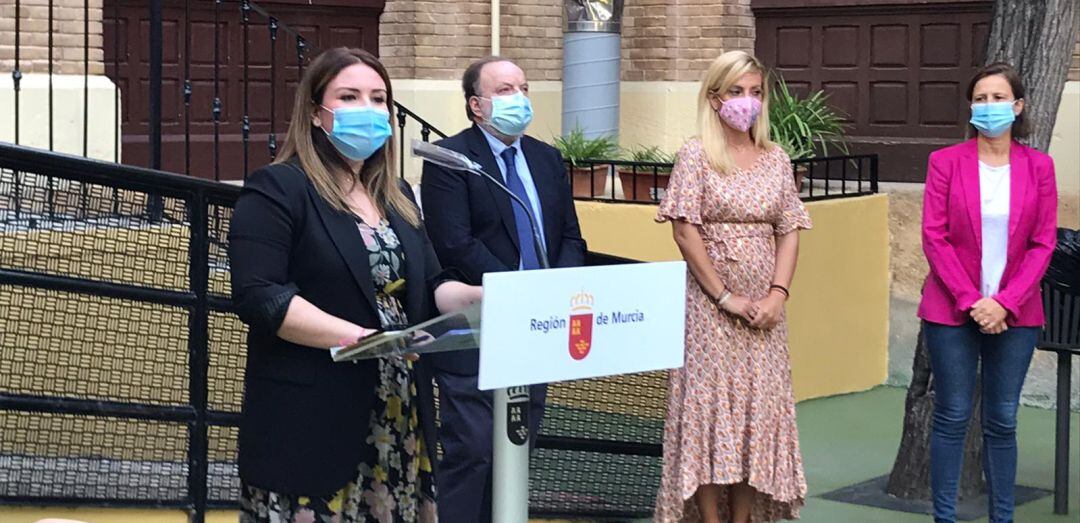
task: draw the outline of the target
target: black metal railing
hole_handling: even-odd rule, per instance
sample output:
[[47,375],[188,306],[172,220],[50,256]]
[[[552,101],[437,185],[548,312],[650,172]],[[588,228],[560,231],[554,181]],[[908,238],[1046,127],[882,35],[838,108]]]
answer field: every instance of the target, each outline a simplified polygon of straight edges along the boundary
[[[226,237],[238,187],[191,177],[0,143],[0,210],[11,206],[14,186],[22,187],[20,219],[0,220],[0,435],[0,504],[50,506],[172,507],[190,510],[194,522],[202,522],[208,508],[235,508],[239,493],[236,459],[236,432],[243,391],[246,329],[232,312]],[[666,373],[651,373],[552,385],[548,409],[532,467],[530,507],[532,515],[547,517],[646,517],[650,513],[659,479]],[[587,253],[587,264],[599,265],[632,262],[618,257]],[[148,215],[148,201],[159,200],[160,217]]]
[[[125,48],[132,34],[128,26],[139,21],[126,18],[119,1],[99,5],[104,19],[105,72],[117,86],[113,94],[114,111],[103,119],[101,113],[91,113],[90,92],[91,65],[90,1],[83,2],[83,102],[81,118],[77,120],[82,130],[82,157],[91,155],[89,140],[102,121],[112,121],[112,161],[171,171],[217,180],[245,178],[253,169],[275,158],[281,133],[287,126],[278,118],[281,90],[294,87],[310,58],[321,52],[320,47],[259,4],[250,0],[174,1],[153,0],[149,2],[147,58],[129,56],[132,51]],[[162,12],[165,7],[183,9],[183,53],[178,57],[180,66],[178,119],[169,131],[177,134],[163,133]],[[395,102],[395,116],[399,138],[398,172],[405,176],[406,138],[416,133],[424,140],[447,135],[406,107]],[[20,16],[15,17],[13,86],[14,90],[14,144],[23,144],[22,126],[23,30]],[[193,67],[192,42],[193,13],[201,9],[202,22],[213,25],[212,63]],[[221,50],[226,14],[237,15],[242,37],[241,64],[229,63]],[[54,49],[50,32],[48,56],[48,142],[33,144],[55,151],[53,107]],[[22,180],[16,178],[9,197],[11,201],[0,216],[0,220],[20,219],[24,213]],[[226,67],[242,70],[240,97],[223,95],[221,70]],[[145,138],[130,107],[121,112],[121,103],[137,95],[148,102]],[[285,51],[278,41],[288,41],[295,52],[295,66],[286,66],[278,55]],[[193,133],[193,124],[202,125],[197,114],[210,117],[210,132]],[[152,197],[147,204],[147,216],[160,217],[160,202]],[[48,208],[53,209],[53,179],[45,176]],[[233,112],[230,102],[238,98],[240,103],[240,118],[224,116]],[[142,75],[147,77],[145,93],[132,92]],[[222,142],[238,137],[240,148],[222,147]],[[284,78],[284,68],[295,69],[296,81]],[[253,83],[260,85],[265,96],[253,96]],[[265,157],[252,148],[258,143],[265,143]],[[256,48],[262,56],[259,62],[251,57]],[[37,217],[30,215],[28,225],[36,224]],[[254,39],[256,27],[265,35]],[[145,74],[134,70],[137,66],[146,68]],[[205,107],[197,107],[197,100],[203,100]],[[21,13],[19,0],[15,12]]]
[[[274,159],[287,126],[292,93],[309,60],[321,52],[320,45],[258,3],[250,0],[149,0],[145,18],[131,15],[131,8],[118,1],[102,3],[85,0],[82,5],[82,113],[76,124],[82,129],[82,156],[91,156],[90,139],[111,121],[112,161],[181,173],[217,180],[241,180],[255,168]],[[92,57],[99,47],[90,45],[97,35],[91,33],[92,8],[102,10],[104,32],[102,61],[105,73],[115,84],[112,114],[102,114],[91,100]],[[25,145],[23,96],[25,29],[20,16],[14,18],[13,120],[15,124],[14,143]],[[55,134],[59,131],[54,112],[56,92],[53,82],[59,55],[54,39],[53,2],[49,2],[47,53],[47,142],[30,144],[56,151]],[[394,103],[402,146],[410,119],[422,138],[446,135],[399,103]],[[171,27],[183,41],[180,51],[164,45],[163,15],[179,16],[179,27]],[[212,42],[194,42],[193,25],[211,26]],[[231,41],[230,28],[240,29],[239,53],[223,47]],[[224,71],[232,72],[240,86],[238,95],[224,88],[230,82]],[[194,62],[193,53],[210,47],[211,60]],[[138,41],[144,18],[147,22],[146,42]],[[145,105],[121,108],[121,102],[142,101]],[[21,14],[23,1],[16,0],[15,12]],[[402,175],[405,167],[404,154],[399,154]],[[253,148],[265,144],[264,155]],[[80,154],[77,150],[66,148],[65,153]],[[237,142],[240,150],[225,146]],[[316,34],[315,39],[331,38]]]
[[[664,196],[673,164],[622,160],[579,160],[573,164],[567,161],[567,170],[574,197],[578,199],[610,202],[658,203]],[[872,154],[822,157],[792,160],[793,175],[803,201],[812,201],[869,195],[878,193],[878,155]]]
[[[223,376],[243,375],[243,351],[214,343],[221,339],[242,340],[243,326],[232,316],[225,247],[211,239],[224,238],[238,187],[141,168],[0,144],[0,194],[9,195],[15,185],[24,189],[22,219],[0,223],[0,429],[0,464],[6,481],[0,482],[0,504],[176,507],[191,510],[193,521],[202,522],[208,506],[235,507],[235,460],[225,456],[233,445],[222,445],[220,433],[234,431],[239,411],[239,386]],[[165,220],[151,220],[146,214],[148,201],[159,199]]]
[[793,160],[792,164],[797,184],[800,188],[801,197],[805,201],[811,201],[869,195],[878,193],[878,154],[850,155],[821,157]]
[[640,162],[625,160],[580,160],[576,162],[567,162],[566,164],[573,195],[576,199],[610,201],[640,202],[651,203],[658,202],[663,196],[673,164],[652,162]]

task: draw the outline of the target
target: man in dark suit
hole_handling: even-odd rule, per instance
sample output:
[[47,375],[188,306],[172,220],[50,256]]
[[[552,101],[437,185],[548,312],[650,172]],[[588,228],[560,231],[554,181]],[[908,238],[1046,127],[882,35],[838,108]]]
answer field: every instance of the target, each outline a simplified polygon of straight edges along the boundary
[[[523,134],[533,115],[524,72],[511,61],[489,56],[470,65],[462,77],[467,114],[473,126],[437,144],[464,154],[481,165],[486,172],[503,180],[507,188],[530,205],[528,210],[521,207],[491,181],[473,174],[450,170],[425,162],[421,190],[428,234],[442,263],[461,270],[472,283],[481,284],[483,273],[540,268],[527,213],[531,212],[538,225],[552,267],[571,267],[583,265],[586,247],[582,238],[563,159],[555,148]],[[441,427],[438,435],[444,454],[437,473],[439,519],[444,523],[491,522],[492,460],[492,394],[477,389],[478,355],[476,351],[432,356],[430,360],[439,386]],[[546,385],[531,387],[530,432],[534,439],[543,413]]]

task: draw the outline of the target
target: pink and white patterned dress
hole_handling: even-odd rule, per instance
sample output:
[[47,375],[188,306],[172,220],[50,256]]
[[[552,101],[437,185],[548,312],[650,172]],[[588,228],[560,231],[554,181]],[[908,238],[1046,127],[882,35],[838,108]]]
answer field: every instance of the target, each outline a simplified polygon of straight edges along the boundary
[[[655,512],[656,522],[700,521],[694,495],[700,485],[729,485],[747,481],[757,492],[752,513],[752,522],[797,519],[807,491],[799,445],[788,349],[786,318],[771,330],[757,330],[718,310],[692,276],[688,276],[684,367],[670,372],[668,407],[664,438],[663,471]],[[657,221],[682,220],[698,225],[713,266],[730,292],[755,300],[767,296],[775,268],[775,237],[811,227],[811,220],[796,192],[789,157],[778,146],[762,154],[751,168],[721,175],[709,167],[702,144],[696,137],[680,148],[667,191],[659,207]],[[720,504],[721,520],[729,520],[728,489],[723,489]]]

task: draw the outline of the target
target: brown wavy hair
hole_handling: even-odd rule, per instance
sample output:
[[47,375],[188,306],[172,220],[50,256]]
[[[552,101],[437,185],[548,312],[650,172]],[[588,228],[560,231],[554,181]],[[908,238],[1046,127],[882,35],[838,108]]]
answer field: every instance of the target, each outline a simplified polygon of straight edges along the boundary
[[319,194],[334,208],[351,214],[346,198],[351,187],[343,187],[335,181],[335,175],[349,178],[365,187],[381,214],[385,214],[389,208],[394,210],[413,226],[418,226],[420,222],[419,210],[403,192],[395,171],[396,161],[394,129],[382,148],[365,160],[358,175],[354,176],[348,162],[338,152],[321,127],[315,126],[312,120],[312,111],[321,104],[327,86],[345,68],[358,63],[366,65],[376,71],[386,85],[388,108],[392,122],[394,118],[393,92],[390,79],[385,68],[375,56],[362,49],[340,47],[324,51],[308,65],[297,88],[288,134],[275,161],[280,164],[296,158]]

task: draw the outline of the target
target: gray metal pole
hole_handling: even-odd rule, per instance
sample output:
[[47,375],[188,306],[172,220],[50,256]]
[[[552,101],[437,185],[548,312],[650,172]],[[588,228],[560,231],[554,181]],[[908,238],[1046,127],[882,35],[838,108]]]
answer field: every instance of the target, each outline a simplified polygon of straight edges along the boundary
[[1055,442],[1055,469],[1054,514],[1068,514],[1069,478],[1070,415],[1071,409],[1071,354],[1064,351],[1058,352],[1057,385],[1056,421]]
[[[564,38],[563,135],[580,123],[588,137],[617,134],[618,126],[620,49],[621,39],[619,35],[623,0],[563,0],[568,28]],[[526,523],[528,519],[529,443],[529,387],[513,387],[494,390],[493,407],[493,521],[500,523]],[[541,269],[549,268],[546,261],[541,258]]]
[[151,0],[150,4],[149,25],[149,119],[149,127],[148,131],[150,155],[150,169],[161,169],[161,158],[162,68],[163,53],[162,0]]
[[493,496],[492,521],[503,523],[526,523],[528,519],[529,477],[529,387],[500,388],[494,391],[493,409],[494,413],[493,462]]
[[564,36],[564,56],[562,130],[564,135],[580,127],[588,139],[604,136],[613,137],[618,136],[620,97],[620,60],[621,36],[617,33],[589,32],[566,32]]
[[562,134],[566,135],[579,127],[587,138],[617,137],[619,124],[621,52],[621,21],[623,0],[564,0],[566,24],[564,38]]

